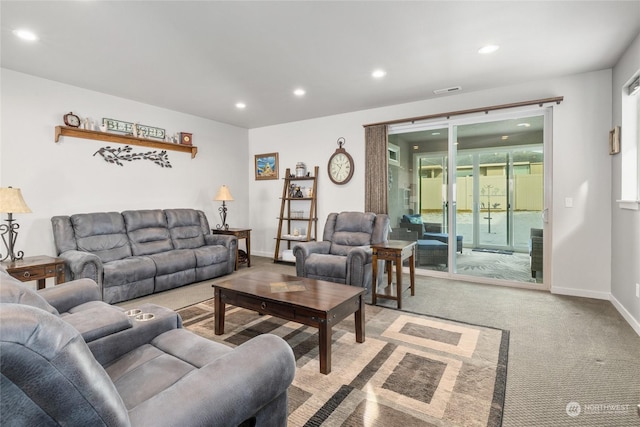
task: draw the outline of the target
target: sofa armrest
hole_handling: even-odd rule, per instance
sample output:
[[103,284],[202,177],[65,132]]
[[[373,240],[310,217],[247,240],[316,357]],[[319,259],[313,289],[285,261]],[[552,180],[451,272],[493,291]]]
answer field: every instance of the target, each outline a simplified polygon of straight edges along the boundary
[[347,254],[347,272],[346,283],[357,286],[361,286],[364,287],[366,283],[366,266],[372,264],[372,256],[373,250],[369,247],[353,247]]
[[54,307],[61,313],[67,312],[72,308],[84,303],[92,301],[102,301],[101,290],[94,280],[88,279],[80,279],[57,285],[53,287],[43,289],[38,291],[38,294],[44,298],[48,303]]
[[206,234],[204,236],[206,245],[220,245],[226,247],[228,250],[229,256],[229,260],[227,264],[227,273],[232,273],[235,269],[236,264],[237,250],[238,240],[236,236],[230,235]]
[[65,315],[61,318],[79,331],[86,343],[121,331],[132,327],[132,322],[122,309],[112,306],[106,305],[102,307],[97,307]]
[[303,242],[297,243],[293,246],[292,250],[296,260],[296,273],[298,277],[304,277],[304,265],[308,257],[313,253],[328,254],[332,243],[328,241],[311,241],[309,242]]
[[[275,335],[263,334],[246,342],[197,370],[193,371],[159,394],[130,410],[129,415],[132,425],[164,425],[169,419],[171,425],[236,426],[256,414],[270,421],[258,420],[257,425],[286,425],[287,415],[286,392],[294,377],[296,365],[292,350],[286,342]],[[275,401],[279,404],[271,405]]]
[[66,273],[70,273],[68,276],[74,279],[88,278],[94,280],[102,289],[103,269],[103,265],[101,260],[97,255],[86,252],[75,250],[69,250],[58,255],[58,257],[65,260],[65,265]]
[[234,240],[237,246],[237,239],[234,235],[211,234],[204,234],[206,245],[221,245],[230,248],[234,245]]

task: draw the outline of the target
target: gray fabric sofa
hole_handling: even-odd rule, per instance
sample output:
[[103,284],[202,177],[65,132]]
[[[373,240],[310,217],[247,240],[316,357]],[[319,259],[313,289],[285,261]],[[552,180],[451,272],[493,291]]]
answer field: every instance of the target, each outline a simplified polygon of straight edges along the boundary
[[66,277],[73,279],[91,278],[101,286],[103,300],[111,304],[132,299],[153,293],[228,274],[234,271],[237,245],[237,238],[233,236],[212,234],[206,217],[202,211],[192,209],[132,210],[121,212],[86,213],[67,216],[56,216],[51,219],[57,255],[65,260]]
[[[153,312],[157,317],[147,322],[131,320],[122,309],[99,301],[99,286],[89,279],[69,282],[37,292],[20,283],[0,269],[0,412],[3,425],[27,426],[178,426],[284,426],[287,421],[287,392],[295,373],[295,360],[290,346],[278,336],[267,334],[258,336],[234,349],[198,336],[182,328],[179,315],[171,310],[150,304],[139,306],[143,312]],[[96,322],[103,325],[98,338],[86,335],[86,331],[95,331]],[[112,321],[121,325],[110,330],[104,329]],[[81,319],[75,314],[92,314]]]
[[[297,276],[357,286],[367,289],[367,293],[371,291],[372,277],[372,262],[373,252],[369,245],[387,241],[390,221],[388,215],[368,212],[343,212],[329,214],[323,232],[323,241],[316,241],[297,243],[292,247],[296,260],[296,272]],[[378,283],[380,283],[384,270],[384,261],[379,261],[378,272],[379,272]]]

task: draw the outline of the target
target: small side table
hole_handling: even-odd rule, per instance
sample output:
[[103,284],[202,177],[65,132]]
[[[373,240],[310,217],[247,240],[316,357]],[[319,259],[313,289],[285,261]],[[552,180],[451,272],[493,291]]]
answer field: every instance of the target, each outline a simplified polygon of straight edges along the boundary
[[20,260],[1,263],[6,269],[8,274],[21,281],[25,282],[37,280],[37,289],[43,289],[46,285],[46,278],[55,278],[55,284],[57,285],[65,281],[64,259],[47,256],[34,256],[32,257],[26,257]]
[[[402,264],[405,259],[409,259],[410,275],[410,283],[411,295],[415,296],[415,257],[416,241],[409,241],[391,240],[386,243],[371,245],[373,253],[372,262],[372,270],[373,275],[372,280],[372,304],[377,305],[377,298],[391,299],[397,301],[397,308],[401,310],[402,300]],[[384,260],[386,263],[386,267],[388,278],[387,286],[381,292],[378,290],[377,275],[377,270],[378,260]],[[391,284],[392,280],[392,262],[395,262],[396,268],[396,285],[395,289]]]
[[241,252],[238,246],[237,250],[235,269],[236,271],[238,269],[239,263],[246,263],[249,268],[251,265],[250,240],[250,235],[251,229],[241,228],[230,228],[228,229],[212,229],[213,234],[227,235],[231,235],[236,236],[238,240],[245,239],[246,249],[246,256],[242,256]]

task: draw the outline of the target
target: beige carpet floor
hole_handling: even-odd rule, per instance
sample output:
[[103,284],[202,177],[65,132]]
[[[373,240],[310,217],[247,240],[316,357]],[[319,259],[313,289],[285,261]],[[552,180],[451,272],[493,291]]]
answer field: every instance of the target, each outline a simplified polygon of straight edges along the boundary
[[[510,331],[507,384],[506,389],[503,426],[526,427],[588,426],[609,427],[640,426],[636,405],[640,404],[640,338],[609,301],[556,295],[541,291],[526,290],[424,277],[416,277],[416,295],[403,298],[404,310],[470,323],[489,326]],[[151,302],[177,309],[212,298],[211,280],[121,304],[131,308],[144,302]],[[252,268],[241,267],[237,274],[263,269],[295,275],[295,267],[285,264],[274,264],[270,258],[252,257]],[[394,307],[394,302],[382,301],[383,306]]]

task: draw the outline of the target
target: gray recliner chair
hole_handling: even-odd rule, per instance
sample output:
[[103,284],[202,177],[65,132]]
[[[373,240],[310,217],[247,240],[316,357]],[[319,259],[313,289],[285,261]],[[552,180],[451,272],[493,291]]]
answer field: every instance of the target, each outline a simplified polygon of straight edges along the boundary
[[[293,250],[296,260],[296,276],[329,281],[366,288],[370,293],[372,280],[372,252],[370,245],[387,241],[390,221],[388,215],[368,212],[343,212],[329,214],[325,225],[322,242],[302,242],[294,245]],[[378,270],[380,277],[379,282],[384,272],[384,261],[380,261]]]
[[143,426],[284,426],[287,421],[287,390],[293,379],[295,371],[295,360],[291,349],[285,341],[275,335],[263,334],[233,349],[198,336],[181,328],[171,330],[156,336],[103,367],[94,357],[79,332],[62,318],[30,305],[5,303],[0,305],[0,412],[6,425],[53,426]]

